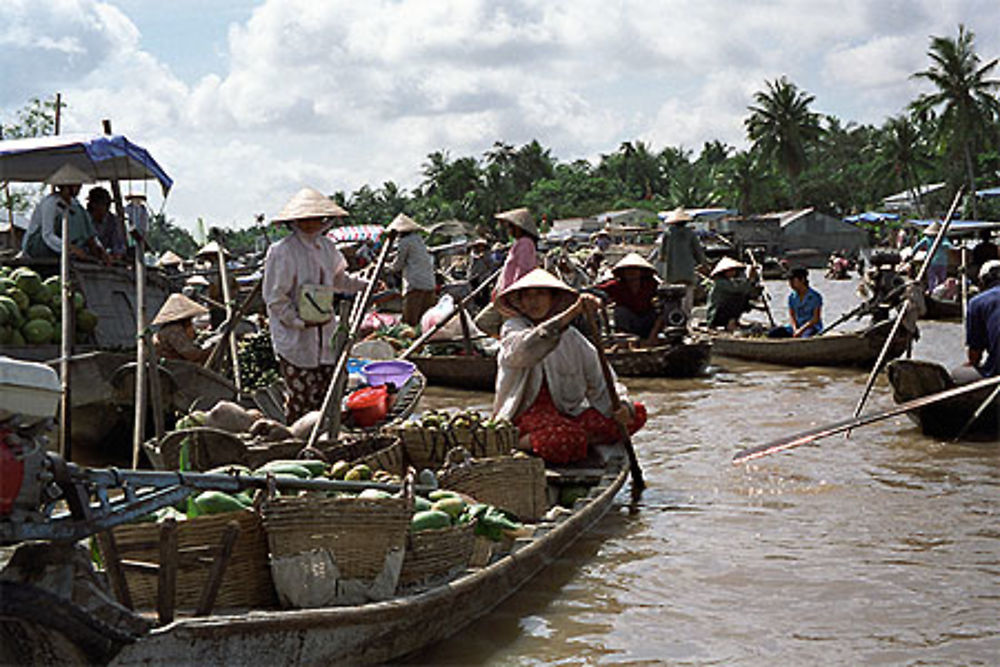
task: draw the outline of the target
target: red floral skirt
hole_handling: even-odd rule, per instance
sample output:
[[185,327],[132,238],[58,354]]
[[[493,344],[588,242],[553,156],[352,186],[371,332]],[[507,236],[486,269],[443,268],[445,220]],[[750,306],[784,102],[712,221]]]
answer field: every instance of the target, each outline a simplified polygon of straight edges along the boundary
[[[530,441],[533,452],[550,463],[563,464],[584,459],[587,455],[588,435],[594,444],[611,444],[619,440],[619,429],[616,421],[601,414],[598,410],[591,408],[574,417],[558,413],[544,380],[540,391],[533,404],[523,413],[513,420],[522,435],[530,435]],[[635,433],[645,424],[647,416],[646,408],[636,401],[633,405],[635,417],[628,427],[629,434]]]

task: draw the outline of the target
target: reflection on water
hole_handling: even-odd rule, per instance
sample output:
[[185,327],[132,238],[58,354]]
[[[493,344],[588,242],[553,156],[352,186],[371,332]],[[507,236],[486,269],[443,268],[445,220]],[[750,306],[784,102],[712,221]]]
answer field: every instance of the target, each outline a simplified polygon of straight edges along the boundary
[[[797,664],[997,663],[1000,645],[1000,449],[996,444],[939,442],[922,436],[904,416],[856,430],[850,439],[840,436],[735,468],[728,461],[739,448],[849,416],[867,380],[864,371],[835,369],[788,369],[715,358],[711,376],[692,380],[625,380],[632,394],[649,407],[649,423],[634,439],[649,487],[635,511],[619,506],[527,587],[455,638],[416,657],[419,662],[514,664],[646,663]],[[963,360],[961,327],[954,323],[923,322],[914,355],[954,366]],[[829,321],[855,305],[854,283],[818,281]],[[489,407],[492,395],[431,389],[423,407]],[[878,381],[867,410],[887,408],[893,403],[884,379]],[[772,282],[776,303],[783,303],[788,288]]]

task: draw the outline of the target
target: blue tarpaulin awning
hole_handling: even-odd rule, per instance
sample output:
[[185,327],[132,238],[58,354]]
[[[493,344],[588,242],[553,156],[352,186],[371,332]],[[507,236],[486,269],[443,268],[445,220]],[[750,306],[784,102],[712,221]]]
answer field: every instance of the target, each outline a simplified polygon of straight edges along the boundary
[[1000,197],[1000,186],[990,188],[976,191],[976,196],[983,198],[996,197]]
[[66,163],[71,164],[97,180],[137,180],[156,179],[160,184],[165,197],[174,182],[147,151],[121,135],[102,135],[68,134],[55,136],[0,141],[0,182],[43,182]]
[[863,213],[849,216],[843,218],[844,221],[849,223],[866,222],[876,223],[874,222],[894,221],[899,219],[899,215],[894,213],[887,213],[868,211]]
[[[1000,222],[990,221],[981,221],[953,220],[949,226],[949,232],[973,232],[985,229],[996,229],[1000,228]],[[918,227],[925,227],[933,223],[940,223],[940,220],[921,220],[911,219],[906,222]]]

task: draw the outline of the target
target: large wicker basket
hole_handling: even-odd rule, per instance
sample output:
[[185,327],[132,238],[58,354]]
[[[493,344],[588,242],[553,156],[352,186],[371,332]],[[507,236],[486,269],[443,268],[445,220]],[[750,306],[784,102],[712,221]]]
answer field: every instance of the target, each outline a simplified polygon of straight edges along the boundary
[[450,466],[441,472],[438,477],[441,488],[453,490],[472,496],[480,502],[496,506],[511,512],[524,521],[537,521],[547,510],[547,498],[544,462],[539,458],[502,456],[483,459],[474,459]]
[[412,514],[412,501],[400,498],[379,499],[345,498],[305,497],[276,498],[263,506],[264,525],[272,557],[291,556],[322,548],[330,553],[342,579],[372,580],[382,571],[387,553],[394,548],[403,549]]
[[[266,540],[260,519],[256,513],[248,510],[195,518],[177,523],[177,544],[179,555],[175,599],[176,607],[181,610],[192,610],[196,608],[203,590],[207,586],[211,563],[221,543],[222,536],[228,523],[234,520],[239,523],[240,531],[234,544],[214,608],[274,607],[277,602],[268,564]],[[160,544],[160,525],[155,523],[124,524],[112,529],[121,559],[158,564]],[[127,568],[126,578],[134,605],[138,609],[155,609],[157,597],[157,576]]]
[[465,524],[434,530],[426,530],[408,534],[406,542],[406,552],[400,577],[400,585],[404,585],[418,583],[465,568],[469,564],[476,538],[474,524]]
[[473,457],[486,458],[505,455],[516,448],[519,436],[517,427],[511,424],[495,428],[488,428],[477,422],[471,426],[457,425],[454,420],[442,427],[425,428],[417,423],[409,423],[397,428],[395,432],[403,442],[406,455],[410,464],[417,468],[436,468],[443,464],[449,451],[455,447],[464,447]]

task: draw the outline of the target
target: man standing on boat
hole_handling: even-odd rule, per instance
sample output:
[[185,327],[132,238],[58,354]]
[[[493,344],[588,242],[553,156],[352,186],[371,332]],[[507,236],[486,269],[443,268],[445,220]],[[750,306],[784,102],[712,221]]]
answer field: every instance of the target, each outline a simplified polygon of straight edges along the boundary
[[97,232],[89,215],[76,198],[83,183],[91,180],[86,174],[67,163],[51,175],[45,182],[55,187],[55,191],[42,199],[33,212],[22,242],[23,255],[30,258],[59,258],[62,246],[61,232],[63,214],[68,212],[69,250],[70,257],[74,259],[100,259],[107,262],[107,255],[97,242]]
[[1000,373],[1000,260],[995,259],[986,262],[980,269],[979,281],[983,291],[969,301],[966,325],[967,364],[951,372],[957,383],[964,384],[986,377],[992,377]]
[[397,232],[398,236],[396,258],[387,268],[390,273],[402,272],[403,292],[403,308],[402,319],[404,323],[414,327],[419,326],[421,316],[436,303],[435,288],[434,261],[419,233],[423,228],[412,219],[401,212],[388,226],[388,230]]
[[809,286],[808,269],[800,266],[791,270],[789,277],[789,285],[791,289],[788,299],[790,325],[775,328],[769,333],[769,337],[784,338],[788,337],[797,338],[804,338],[817,335],[822,332],[823,326],[821,318],[821,313],[823,301],[819,292]]
[[366,288],[366,281],[347,273],[347,262],[332,240],[325,233],[335,219],[346,217],[348,213],[319,191],[306,187],[294,195],[274,221],[286,224],[293,233],[269,247],[265,261],[262,294],[266,306],[272,343],[287,390],[285,409],[287,423],[291,424],[305,414],[320,407],[327,388],[332,380],[336,361],[330,345],[338,326],[333,307],[333,293],[356,293]]
[[664,264],[663,280],[669,284],[685,284],[686,290],[682,306],[689,317],[694,304],[694,288],[697,277],[696,269],[707,264],[708,260],[702,245],[695,232],[686,224],[694,219],[680,206],[670,213],[666,220],[667,227],[663,235],[659,251],[659,258]]
[[714,328],[721,327],[733,332],[738,326],[739,318],[751,309],[750,301],[761,294],[762,288],[755,284],[753,274],[748,281],[745,273],[746,265],[728,256],[720,259],[710,274],[714,281],[708,295],[707,316],[709,326]]

